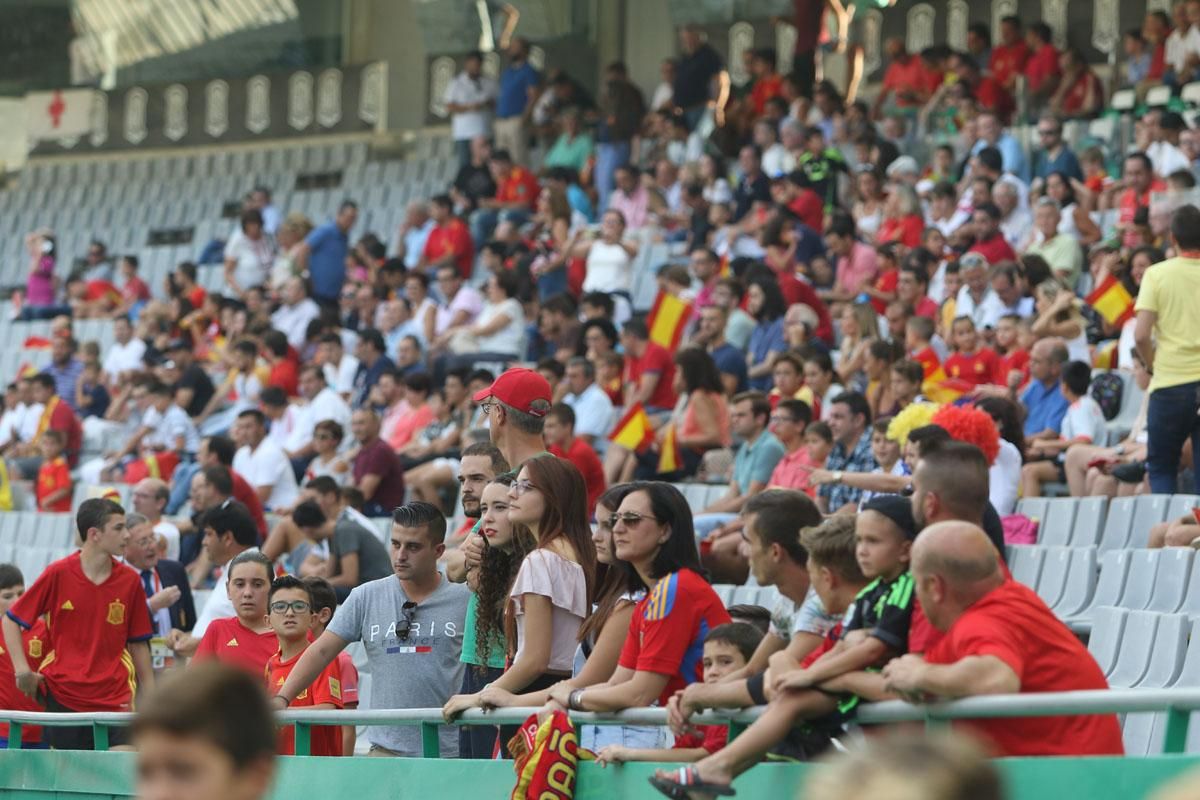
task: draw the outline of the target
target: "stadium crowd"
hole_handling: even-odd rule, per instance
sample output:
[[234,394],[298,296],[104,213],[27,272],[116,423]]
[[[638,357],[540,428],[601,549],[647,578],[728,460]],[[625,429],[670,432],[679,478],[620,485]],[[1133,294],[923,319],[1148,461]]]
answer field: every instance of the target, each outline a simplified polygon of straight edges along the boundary
[[[1153,110],[1139,118],[1130,151],[1072,150],[1063,123],[1101,110],[1104,89],[1076,51],[1057,52],[1045,25],[1006,17],[994,43],[986,26],[972,26],[968,53],[938,47],[911,55],[894,39],[876,102],[846,101],[832,83],[809,77],[815,43],[800,42],[794,71],[779,75],[774,51],[749,51],[747,84],[733,87],[717,52],[688,27],[648,104],[620,62],[609,65],[595,98],[567,73],[534,69],[527,42],[513,38],[498,82],[471,53],[445,94],[462,168],[446,191],[409,208],[396,234],[357,231],[352,200],[319,225],[273,206],[268,189],[252,190],[223,250],[224,289],[206,293],[187,262],[161,287],[147,287],[132,256],[113,262],[97,241],[76,275],[59,268],[52,232],[33,234],[24,316],[52,319],[51,366],[8,385],[0,433],[9,481],[31,481],[39,510],[74,511],[83,550],[51,566],[28,587],[17,570],[0,566],[4,637],[0,699],[7,707],[86,711],[128,710],[135,694],[185,659],[224,661],[265,677],[276,707],[346,708],[357,703],[357,671],[344,649],[360,641],[371,673],[371,708],[443,708],[447,722],[467,708],[521,706],[607,711],[658,704],[670,710],[672,731],[632,727],[586,728],[582,741],[608,763],[636,760],[696,762],[653,780],[665,794],[716,793],[767,753],[809,759],[842,735],[859,702],[1106,687],[1105,678],[1078,639],[1003,566],[1006,535],[1024,525],[1015,502],[1052,488],[1078,496],[1174,492],[1200,444],[1200,209],[1182,202],[1200,169],[1200,139],[1177,112]],[[1200,0],[1189,0],[1127,35],[1123,82],[1182,84],[1200,65]],[[1115,716],[990,721],[972,726],[999,755],[1121,753]],[[443,727],[442,755],[485,758],[507,750],[510,730]],[[696,709],[768,704],[766,714],[735,741],[688,721]],[[777,586],[778,608],[726,610],[708,581]],[[371,755],[420,755],[417,728],[370,728]],[[1146,397],[1125,439],[1111,444],[1107,431],[1131,380]],[[115,342],[106,352],[73,336],[72,319],[111,317]],[[74,484],[131,483],[131,509],[99,497],[73,505]],[[24,729],[29,742],[90,748],[91,729]],[[637,313],[630,290],[643,269],[655,269],[659,295],[649,316]],[[728,487],[705,508],[692,509],[673,483],[696,480]],[[353,753],[353,730],[314,731],[314,754]],[[1154,533],[1157,546],[1194,544],[1196,520],[1174,520]],[[119,448],[82,460],[83,440],[116,430]],[[670,244],[670,261],[651,265],[640,256],[648,240]],[[1038,146],[1023,149],[1013,130],[1035,120]],[[193,608],[192,590],[212,588],[205,605]]]

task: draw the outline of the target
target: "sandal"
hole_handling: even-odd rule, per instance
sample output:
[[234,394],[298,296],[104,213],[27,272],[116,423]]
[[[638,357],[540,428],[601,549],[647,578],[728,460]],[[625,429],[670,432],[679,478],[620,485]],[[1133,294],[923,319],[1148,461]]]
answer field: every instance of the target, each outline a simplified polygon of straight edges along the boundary
[[651,785],[664,795],[675,800],[689,800],[693,795],[720,796],[732,796],[737,793],[730,785],[710,783],[703,780],[694,766],[685,766],[678,769],[676,779],[672,779],[655,775],[648,778]]

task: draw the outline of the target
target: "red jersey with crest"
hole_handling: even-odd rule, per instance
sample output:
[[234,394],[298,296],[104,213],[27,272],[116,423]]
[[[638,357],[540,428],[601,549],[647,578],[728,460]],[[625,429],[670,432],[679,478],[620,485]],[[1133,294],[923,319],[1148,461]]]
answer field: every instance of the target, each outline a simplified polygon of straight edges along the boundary
[[47,626],[57,646],[43,660],[40,671],[46,680],[46,687],[58,703],[74,711],[131,711],[136,683],[133,660],[126,646],[131,642],[147,642],[153,633],[144,589],[138,574],[129,567],[113,559],[111,573],[101,584],[94,584],[83,571],[80,550],[49,565],[22,597],[9,609],[8,616],[24,629],[31,630],[40,617],[48,616]]
[[[322,671],[311,685],[296,696],[288,706],[292,709],[307,708],[327,704],[339,709],[344,708],[341,662],[335,658]],[[322,725],[310,727],[310,756],[342,756],[342,742],[341,727],[334,725]],[[268,694],[274,696],[283,685],[303,653],[283,662],[278,651],[268,660],[265,671]],[[291,726],[280,727],[277,752],[281,755],[295,755],[295,728]]]
[[949,356],[944,363],[943,367],[947,377],[962,380],[977,385],[991,384],[998,371],[999,359],[995,352],[988,348],[982,348],[972,354],[956,353]]
[[[36,701],[16,688],[15,673],[10,654],[5,649],[3,641],[0,641],[0,709],[34,712],[41,712],[45,709]],[[44,622],[40,618],[30,629],[22,631],[22,640],[24,645],[26,660],[33,671],[38,671],[50,650],[49,636]],[[22,742],[27,744],[40,743],[42,736],[42,727],[37,725],[26,725],[22,727],[21,738]],[[8,723],[0,723],[0,739],[8,740],[9,732]]]
[[194,656],[194,661],[213,659],[241,668],[256,676],[262,676],[268,660],[278,651],[278,641],[274,631],[268,630],[264,633],[258,633],[247,627],[236,617],[215,619],[206,630]]

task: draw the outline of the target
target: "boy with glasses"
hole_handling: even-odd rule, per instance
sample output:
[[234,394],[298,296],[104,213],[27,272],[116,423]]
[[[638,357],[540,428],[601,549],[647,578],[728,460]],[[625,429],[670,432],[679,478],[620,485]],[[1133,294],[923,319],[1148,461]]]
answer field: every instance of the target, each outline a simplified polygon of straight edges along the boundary
[[[271,587],[268,604],[268,622],[278,639],[279,651],[269,659],[266,666],[267,690],[274,693],[282,686],[309,644],[308,636],[318,622],[314,607],[312,591],[306,583],[293,576],[285,575],[275,580]],[[335,659],[327,664],[310,686],[295,696],[290,705],[295,708],[338,709],[343,707],[340,663]],[[339,726],[312,726],[309,753],[314,756],[342,756],[342,736]],[[295,755],[295,727],[285,726],[279,730],[278,754]]]

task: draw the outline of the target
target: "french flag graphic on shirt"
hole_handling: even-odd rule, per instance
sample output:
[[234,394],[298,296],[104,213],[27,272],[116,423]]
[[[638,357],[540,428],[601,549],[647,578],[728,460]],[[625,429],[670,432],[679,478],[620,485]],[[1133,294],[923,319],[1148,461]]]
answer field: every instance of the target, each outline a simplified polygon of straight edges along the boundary
[[426,645],[412,646],[397,645],[386,648],[386,654],[413,654],[432,653],[433,649],[432,646]]

